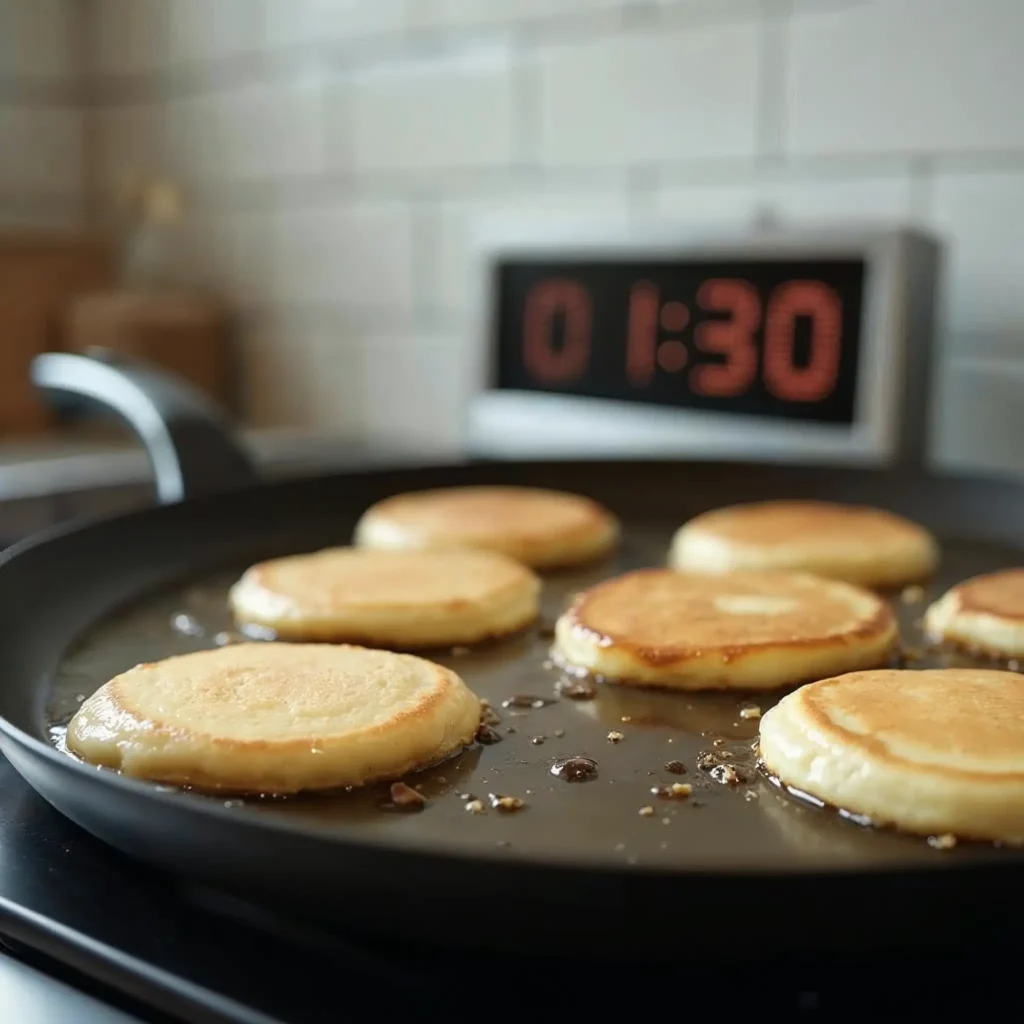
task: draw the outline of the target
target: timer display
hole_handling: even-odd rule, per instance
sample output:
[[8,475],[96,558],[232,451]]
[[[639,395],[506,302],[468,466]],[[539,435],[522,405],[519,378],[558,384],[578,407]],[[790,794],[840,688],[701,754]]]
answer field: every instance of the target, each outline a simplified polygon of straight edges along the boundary
[[824,423],[853,424],[855,415],[866,269],[865,259],[759,259],[755,261],[523,259],[505,257],[495,265],[495,387],[500,390],[543,392]]

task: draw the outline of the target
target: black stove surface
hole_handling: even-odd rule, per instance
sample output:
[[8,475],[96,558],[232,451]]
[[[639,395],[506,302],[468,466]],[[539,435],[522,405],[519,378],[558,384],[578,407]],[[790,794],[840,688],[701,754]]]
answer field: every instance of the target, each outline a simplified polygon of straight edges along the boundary
[[[53,811],[0,757],[0,938],[17,956],[82,989],[107,992],[108,1006],[128,998],[135,1019],[158,1023],[177,1020],[219,1024],[318,1024],[336,1021],[376,1000],[391,1011],[462,1008],[487,1014],[518,1009],[540,1016],[609,1008],[611,999],[636,1012],[663,1003],[667,995],[688,1006],[733,1011],[742,1003],[834,1016],[856,1005],[859,1012],[971,1009],[1022,1004],[1022,998],[987,938],[980,935],[978,962],[946,964],[929,958],[879,956],[877,962],[773,963],[768,956],[737,955],[743,949],[770,947],[770,924],[754,921],[723,922],[722,935],[693,935],[684,923],[661,922],[678,941],[665,963],[608,964],[565,922],[568,956],[560,961],[520,958],[485,950],[410,949],[376,938],[330,935],[275,918],[225,897],[191,887],[133,862],[97,841]],[[467,924],[467,936],[501,926],[500,899]],[[837,907],[837,928],[845,911]]]

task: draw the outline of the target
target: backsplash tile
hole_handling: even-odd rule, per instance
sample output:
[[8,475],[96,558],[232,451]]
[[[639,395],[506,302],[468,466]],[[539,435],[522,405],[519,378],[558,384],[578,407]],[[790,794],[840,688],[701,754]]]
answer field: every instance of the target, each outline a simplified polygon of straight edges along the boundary
[[789,37],[787,146],[793,153],[830,153],[939,151],[1024,146],[1024,121],[1019,116],[1015,98],[1024,90],[1024,65],[1019,58],[1024,32],[1024,4],[1013,0],[870,0],[838,11],[794,19]]
[[938,174],[932,186],[931,224],[948,242],[944,344],[962,354],[994,353],[1022,355],[1024,349],[1024,248],[1020,243],[1024,234],[1024,168],[1016,172]]
[[[383,434],[448,451],[458,443],[463,401],[474,383],[480,341],[469,322],[473,236],[487,224],[602,219],[612,226],[652,221],[696,233],[774,219],[784,224],[921,223],[942,235],[947,251],[935,446],[940,460],[1024,472],[1020,446],[997,439],[1019,434],[1013,396],[1024,365],[1024,262],[1017,240],[1024,226],[1024,130],[1014,102],[1023,85],[1024,6],[1017,0],[88,0],[0,0],[0,224],[73,224],[86,200],[104,213],[125,174],[168,173],[182,184],[192,222],[181,232],[178,277],[212,287],[242,312],[249,417],[256,423],[317,426],[352,434]],[[78,56],[88,49],[90,78],[83,89]]]
[[83,175],[83,158],[82,119],[80,111],[72,108],[0,103],[0,191],[72,195],[80,189]]
[[624,186],[618,189],[608,187],[568,189],[524,190],[494,197],[445,201],[439,205],[427,265],[419,271],[431,283],[427,290],[428,299],[437,309],[463,314],[470,308],[474,266],[473,259],[483,233],[500,229],[499,225],[510,222],[514,227],[521,221],[539,221],[541,225],[552,219],[567,220],[602,221],[612,225],[627,223],[629,215],[629,196]]
[[237,89],[171,100],[167,113],[167,158],[170,169],[187,182],[251,180],[316,174],[326,169],[326,135],[323,113],[323,88],[316,80],[285,85],[258,83]]
[[757,135],[758,29],[755,24],[731,24],[666,32],[632,33],[593,43],[554,46],[542,52],[539,62],[542,122],[541,160],[548,166],[581,166],[608,164],[632,164],[700,158],[743,157],[755,154]]
[[275,215],[270,239],[271,265],[268,300],[289,306],[302,304],[388,311],[397,316],[412,309],[412,233],[409,206],[403,203],[339,201],[333,205],[283,210]]
[[513,82],[509,55],[502,47],[487,47],[447,59],[424,59],[357,74],[350,84],[350,142],[353,166],[357,172],[371,174],[377,171],[421,172],[470,167],[504,166],[511,162],[513,141]]

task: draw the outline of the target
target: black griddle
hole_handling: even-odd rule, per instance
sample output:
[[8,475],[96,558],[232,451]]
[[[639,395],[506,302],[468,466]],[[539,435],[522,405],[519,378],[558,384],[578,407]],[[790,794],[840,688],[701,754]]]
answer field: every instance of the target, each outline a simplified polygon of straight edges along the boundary
[[[196,399],[163,380],[155,400],[152,371],[60,355],[38,364],[49,387],[82,392],[73,369],[102,367],[90,394],[118,409],[147,437],[147,424],[158,423],[164,496],[186,500],[93,524],[64,526],[17,546],[0,558],[0,664],[6,684],[0,695],[0,745],[20,774],[57,809],[104,842],[203,891],[231,894],[231,908],[256,907],[272,921],[298,922],[312,935],[359,934],[372,943],[424,944],[458,958],[486,955],[629,962],[631,972],[678,961],[680,947],[727,950],[727,966],[750,968],[766,958],[749,922],[768,922],[770,953],[787,961],[874,956],[967,955],[982,934],[994,942],[1013,935],[1023,907],[1024,856],[1015,851],[971,843],[940,854],[919,840],[867,829],[796,803],[755,778],[742,790],[705,784],[692,764],[700,748],[738,751],[754,731],[718,697],[664,706],[664,697],[603,687],[590,712],[563,700],[503,721],[525,726],[494,747],[475,748],[423,780],[433,805],[420,816],[385,817],[371,793],[312,801],[228,801],[149,785],[77,763],[53,745],[72,685],[84,688],[82,659],[106,679],[115,631],[126,640],[121,657],[136,660],[136,642],[151,643],[132,616],[163,622],[151,658],[182,642],[166,612],[208,599],[239,566],[259,558],[346,541],[357,516],[371,502],[396,491],[483,481],[557,487],[592,495],[622,516],[627,530],[621,559],[586,571],[604,577],[661,549],[673,525],[706,508],[752,498],[815,497],[890,507],[933,528],[946,543],[947,568],[955,577],[1015,562],[1024,489],[1013,483],[880,472],[694,463],[481,463],[401,471],[366,472],[264,486],[244,482],[245,466],[235,451],[221,476],[215,451],[233,449]],[[473,655],[456,665],[474,688],[500,705],[494,686],[551,697],[558,677],[544,663],[541,634],[535,631]],[[638,817],[663,760],[681,756],[699,783],[704,805],[666,808],[667,824]],[[521,816],[471,821],[461,807],[459,790],[502,785],[518,771],[525,792],[535,778],[539,797]],[[602,764],[601,777],[582,789],[549,779],[550,759],[590,749]],[[573,716],[571,743],[530,749],[535,734],[553,736],[559,715]],[[548,587],[555,602],[587,579],[569,573]],[[628,741],[600,747],[612,714]],[[202,459],[176,459],[176,446],[203,441]]]

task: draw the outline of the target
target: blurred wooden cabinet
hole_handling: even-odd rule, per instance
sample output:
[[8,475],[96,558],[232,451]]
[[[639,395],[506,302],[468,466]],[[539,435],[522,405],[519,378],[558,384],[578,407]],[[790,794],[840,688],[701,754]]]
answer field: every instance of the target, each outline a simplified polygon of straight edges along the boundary
[[113,254],[103,240],[74,235],[22,234],[0,231],[0,435],[23,435],[43,432],[51,426],[50,414],[29,380],[29,366],[33,357],[40,352],[61,346],[62,322],[70,303],[77,295],[108,287],[114,276]]
[[148,361],[190,382],[227,409],[233,409],[235,378],[231,337],[231,320],[226,309],[214,300],[196,293],[167,290],[112,290],[79,296],[68,305],[64,323],[63,346],[66,350],[82,352],[94,347],[101,347]]

